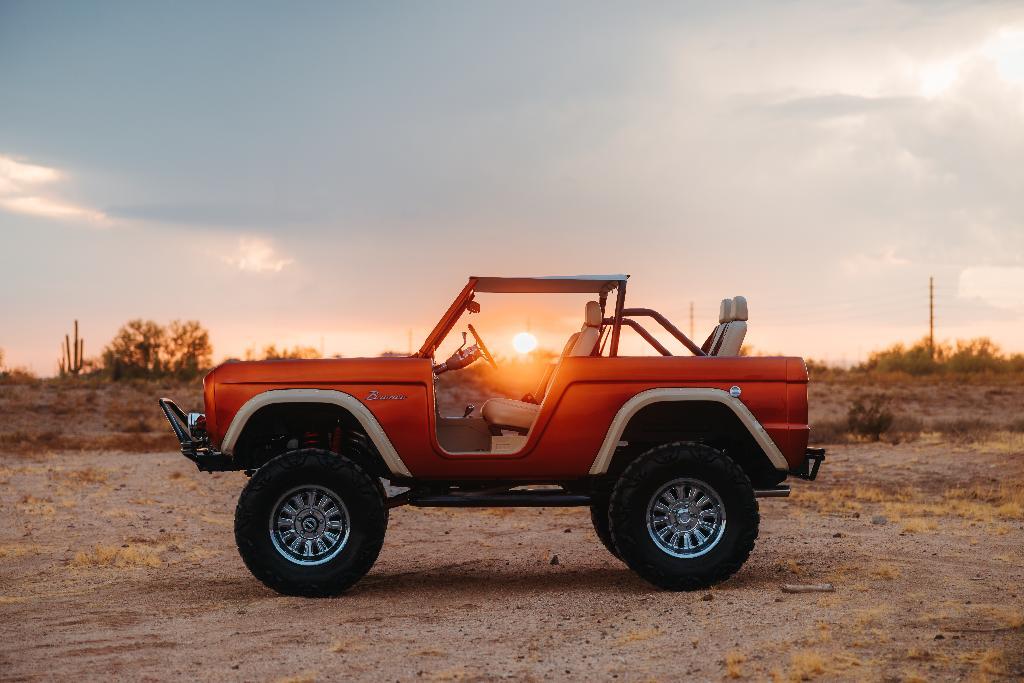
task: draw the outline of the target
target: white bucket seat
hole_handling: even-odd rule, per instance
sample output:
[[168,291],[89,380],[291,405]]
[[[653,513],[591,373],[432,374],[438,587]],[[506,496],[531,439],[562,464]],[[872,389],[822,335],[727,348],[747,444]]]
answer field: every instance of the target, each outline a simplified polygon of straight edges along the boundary
[[720,325],[716,333],[716,337],[712,343],[709,355],[714,356],[738,356],[747,331],[748,309],[746,298],[742,296],[737,296],[730,300],[723,300],[720,315]]

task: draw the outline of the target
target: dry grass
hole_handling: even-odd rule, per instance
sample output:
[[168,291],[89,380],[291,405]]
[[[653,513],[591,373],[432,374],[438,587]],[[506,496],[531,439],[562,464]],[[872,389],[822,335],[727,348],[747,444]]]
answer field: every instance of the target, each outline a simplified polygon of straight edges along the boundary
[[155,548],[131,544],[126,544],[121,546],[101,545],[97,544],[92,551],[78,551],[69,563],[70,566],[77,568],[92,568],[103,567],[126,568],[153,568],[160,567],[163,563]]
[[137,434],[112,432],[99,434],[69,434],[53,430],[28,432],[24,431],[14,431],[3,435],[3,447],[5,451],[28,455],[62,451],[102,451],[161,452],[177,450],[178,444],[168,428],[167,433]]
[[314,683],[317,679],[317,673],[308,671],[281,678],[275,679],[277,683]]
[[93,467],[88,467],[77,470],[55,470],[50,474],[53,478],[73,486],[97,485],[106,483],[108,479],[108,473]]
[[661,632],[656,628],[632,631],[624,635],[617,640],[617,645],[623,645],[646,641],[658,636]]
[[1024,610],[1017,608],[993,608],[990,613],[994,619],[1008,629],[1019,629],[1024,627]]
[[33,544],[17,543],[5,543],[0,545],[0,558],[15,558],[38,553],[39,547]]
[[168,476],[169,480],[189,491],[195,491],[198,487],[198,483],[193,479],[187,476],[183,473],[179,471],[173,471]]
[[860,628],[864,628],[879,623],[883,617],[890,611],[884,607],[876,607],[857,611],[855,614],[853,623]]
[[918,518],[911,518],[904,521],[902,529],[904,533],[923,533],[936,530],[939,525],[933,520]]
[[35,455],[64,451],[116,451],[149,452],[174,451],[177,445],[156,402],[156,398],[162,395],[172,395],[188,407],[203,405],[201,383],[130,382],[116,383],[104,382],[96,378],[79,378],[75,380],[41,380],[15,386],[5,386],[5,395],[0,397],[0,411],[5,416],[0,428],[0,451],[16,454]]
[[888,490],[876,487],[836,486],[814,490],[803,490],[791,500],[793,504],[824,514],[845,514],[860,513],[872,505],[880,505],[888,517],[905,520],[904,531],[918,533],[934,530],[938,525],[928,517],[958,517],[967,520],[992,523],[1002,520],[1024,520],[1024,481],[1005,481],[997,485],[987,486],[979,485],[950,488],[943,493],[941,501],[936,501],[935,497],[904,487]]
[[794,652],[790,657],[789,667],[786,673],[786,680],[793,681],[807,681],[826,672],[826,659],[820,654],[810,650]]
[[889,580],[894,580],[900,577],[901,573],[899,568],[889,563],[882,563],[870,570],[871,576]]
[[746,656],[737,651],[730,651],[725,655],[726,675],[730,678],[739,678],[743,676],[742,664],[746,661]]
[[25,494],[20,499],[17,506],[17,510],[26,515],[40,517],[49,517],[54,515],[56,510],[50,498],[39,498],[30,494]]
[[961,654],[959,658],[961,662],[975,665],[979,673],[995,675],[1001,675],[1006,673],[1006,665],[1005,654],[1001,651],[991,648],[982,651],[970,652]]
[[333,653],[353,653],[365,650],[366,646],[365,642],[356,638],[334,640],[328,650]]

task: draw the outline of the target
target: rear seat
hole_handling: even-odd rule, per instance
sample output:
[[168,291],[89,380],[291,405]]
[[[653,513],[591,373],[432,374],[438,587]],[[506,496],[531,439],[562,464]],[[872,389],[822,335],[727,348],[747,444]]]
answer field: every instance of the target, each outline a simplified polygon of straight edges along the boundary
[[737,296],[732,299],[723,300],[720,313],[720,324],[716,331],[708,353],[712,356],[738,356],[747,331],[748,309],[746,298],[742,296]]
[[730,321],[732,312],[732,299],[722,299],[720,306],[720,310],[719,323],[704,342],[700,348],[708,355],[714,355],[711,350],[720,344],[720,338],[723,331],[724,325]]

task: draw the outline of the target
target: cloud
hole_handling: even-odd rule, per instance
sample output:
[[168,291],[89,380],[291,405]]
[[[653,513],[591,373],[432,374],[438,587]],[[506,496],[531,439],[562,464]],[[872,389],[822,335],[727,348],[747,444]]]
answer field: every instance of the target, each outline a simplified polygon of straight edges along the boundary
[[287,266],[295,262],[292,258],[281,258],[270,242],[262,238],[241,238],[238,243],[238,251],[235,255],[224,257],[224,262],[244,272],[262,273],[279,272]]
[[279,204],[247,200],[232,204],[196,203],[194,198],[185,198],[174,203],[160,204],[131,204],[106,207],[107,213],[116,218],[168,224],[203,229],[213,226],[223,229],[238,229],[251,230],[254,224],[272,224],[278,226],[286,226],[310,224],[318,218],[317,212],[310,209],[285,206]]
[[875,274],[888,269],[910,265],[910,260],[897,254],[896,248],[889,247],[879,252],[855,254],[842,259],[841,264],[844,271],[850,275]]
[[65,178],[65,174],[56,169],[18,160],[8,156],[0,155],[0,208],[11,212],[39,216],[61,220],[79,220],[98,225],[107,225],[111,222],[103,212],[64,201],[45,192],[46,187]]
[[1010,266],[981,266],[967,268],[961,272],[959,280],[958,296],[962,298],[978,298],[995,307],[1024,310],[1024,267]]

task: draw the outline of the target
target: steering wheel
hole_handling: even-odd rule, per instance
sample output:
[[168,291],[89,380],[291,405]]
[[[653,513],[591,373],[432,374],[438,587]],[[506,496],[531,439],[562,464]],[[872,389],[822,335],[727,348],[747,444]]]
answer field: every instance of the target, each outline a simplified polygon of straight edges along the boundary
[[472,324],[468,324],[468,329],[474,338],[475,342],[479,348],[485,360],[490,364],[492,368],[496,369],[497,367],[496,363],[485,344],[475,329]]

